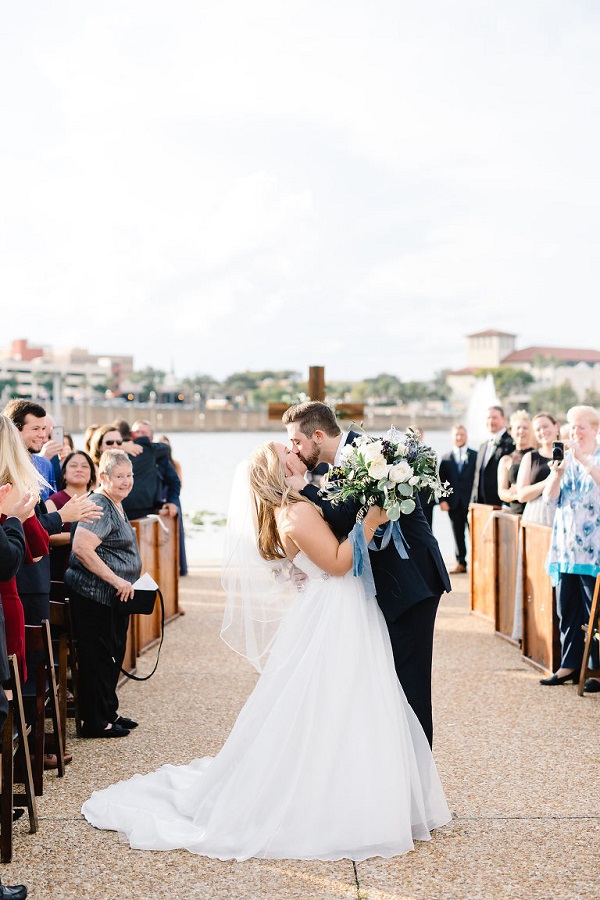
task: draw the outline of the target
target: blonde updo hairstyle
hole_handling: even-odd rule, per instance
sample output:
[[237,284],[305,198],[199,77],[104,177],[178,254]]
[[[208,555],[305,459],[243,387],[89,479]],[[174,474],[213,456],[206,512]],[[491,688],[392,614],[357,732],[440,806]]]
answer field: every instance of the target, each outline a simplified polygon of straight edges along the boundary
[[285,555],[281,547],[275,514],[275,508],[284,507],[297,502],[309,502],[296,491],[290,488],[285,481],[285,471],[272,441],[257,448],[251,455],[249,466],[249,476],[251,489],[255,500],[258,524],[258,549],[261,556],[267,560],[284,559]]
[[516,428],[521,421],[525,421],[531,426],[531,419],[528,411],[523,409],[519,409],[512,414],[510,418],[510,426],[511,430]]
[[31,492],[34,496],[39,497],[41,487],[51,487],[34,466],[30,456],[24,445],[19,432],[12,420],[7,416],[0,414],[0,486],[11,483],[16,495],[21,496],[27,492]]

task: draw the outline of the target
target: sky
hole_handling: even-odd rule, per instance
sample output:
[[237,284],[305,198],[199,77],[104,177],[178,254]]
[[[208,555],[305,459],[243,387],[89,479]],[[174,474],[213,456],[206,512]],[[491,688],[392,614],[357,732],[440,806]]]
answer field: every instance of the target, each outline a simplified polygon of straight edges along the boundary
[[220,379],[238,370],[291,369],[307,376],[310,365],[325,365],[326,378],[356,380],[387,372],[409,382],[466,365],[466,335],[491,328],[517,335],[517,345],[599,349],[598,285],[600,281],[600,7],[592,0],[300,0],[104,0],[54,0],[51,4],[35,1],[4,6],[0,31],[0,346],[19,338],[56,347],[80,346],[100,354],[133,354],[136,369],[153,366],[182,376],[205,373]]

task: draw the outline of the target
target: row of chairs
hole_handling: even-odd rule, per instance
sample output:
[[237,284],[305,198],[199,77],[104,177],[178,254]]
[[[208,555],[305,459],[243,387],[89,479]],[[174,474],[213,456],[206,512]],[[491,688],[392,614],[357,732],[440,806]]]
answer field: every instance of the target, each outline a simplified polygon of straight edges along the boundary
[[[46,719],[50,720],[50,734],[57,761],[57,775],[62,778],[65,773],[65,752],[67,739],[66,722],[69,716],[74,717],[77,736],[81,734],[78,698],[76,645],[70,606],[64,595],[64,585],[57,583],[53,588],[49,619],[36,626],[25,626],[25,646],[28,659],[35,660],[26,684],[22,685],[15,657],[9,658],[10,680],[6,687],[9,711],[2,737],[2,784],[0,796],[0,862],[9,862],[12,857],[12,830],[14,810],[26,806],[29,814],[30,833],[37,831],[38,823],[35,798],[43,794],[44,770],[44,756],[46,744]],[[23,792],[16,794],[14,788],[15,783],[23,785]],[[27,723],[25,709],[29,710]]]

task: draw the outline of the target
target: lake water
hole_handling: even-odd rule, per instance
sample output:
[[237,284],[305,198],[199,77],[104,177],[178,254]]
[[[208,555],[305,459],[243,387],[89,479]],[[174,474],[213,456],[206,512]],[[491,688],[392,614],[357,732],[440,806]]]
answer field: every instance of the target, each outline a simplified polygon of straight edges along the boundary
[[[173,457],[182,465],[183,479],[181,498],[185,522],[187,558],[190,565],[220,560],[223,548],[224,527],[222,523],[226,516],[231,481],[238,462],[249,455],[252,450],[260,444],[270,440],[285,442],[285,433],[281,428],[272,432],[248,432],[174,433],[170,436]],[[435,508],[433,512],[433,531],[438,540],[443,556],[447,562],[454,563],[454,545],[448,515]],[[450,448],[450,432],[429,431],[425,436],[426,442],[440,455]],[[82,437],[74,434],[75,446],[82,446]],[[193,524],[193,520],[202,521],[201,525]]]

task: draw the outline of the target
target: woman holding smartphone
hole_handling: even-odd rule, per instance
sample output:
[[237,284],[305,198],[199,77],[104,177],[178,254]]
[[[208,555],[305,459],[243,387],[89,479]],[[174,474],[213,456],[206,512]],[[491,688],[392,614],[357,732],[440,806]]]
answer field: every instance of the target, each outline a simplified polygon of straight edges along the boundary
[[[561,647],[561,665],[555,674],[539,682],[544,685],[552,686],[578,682],[583,658],[585,634],[582,628],[588,624],[596,578],[600,571],[600,450],[598,443],[600,417],[594,408],[582,405],[573,407],[566,413],[570,427],[570,440],[565,443],[564,461],[553,460],[550,464],[551,472],[544,489],[544,497],[555,506],[551,546],[547,559],[546,567],[556,591],[557,612],[559,619]],[[593,678],[586,682],[585,689],[587,693],[600,692],[600,680]],[[598,669],[598,644],[593,642],[591,666]]]

